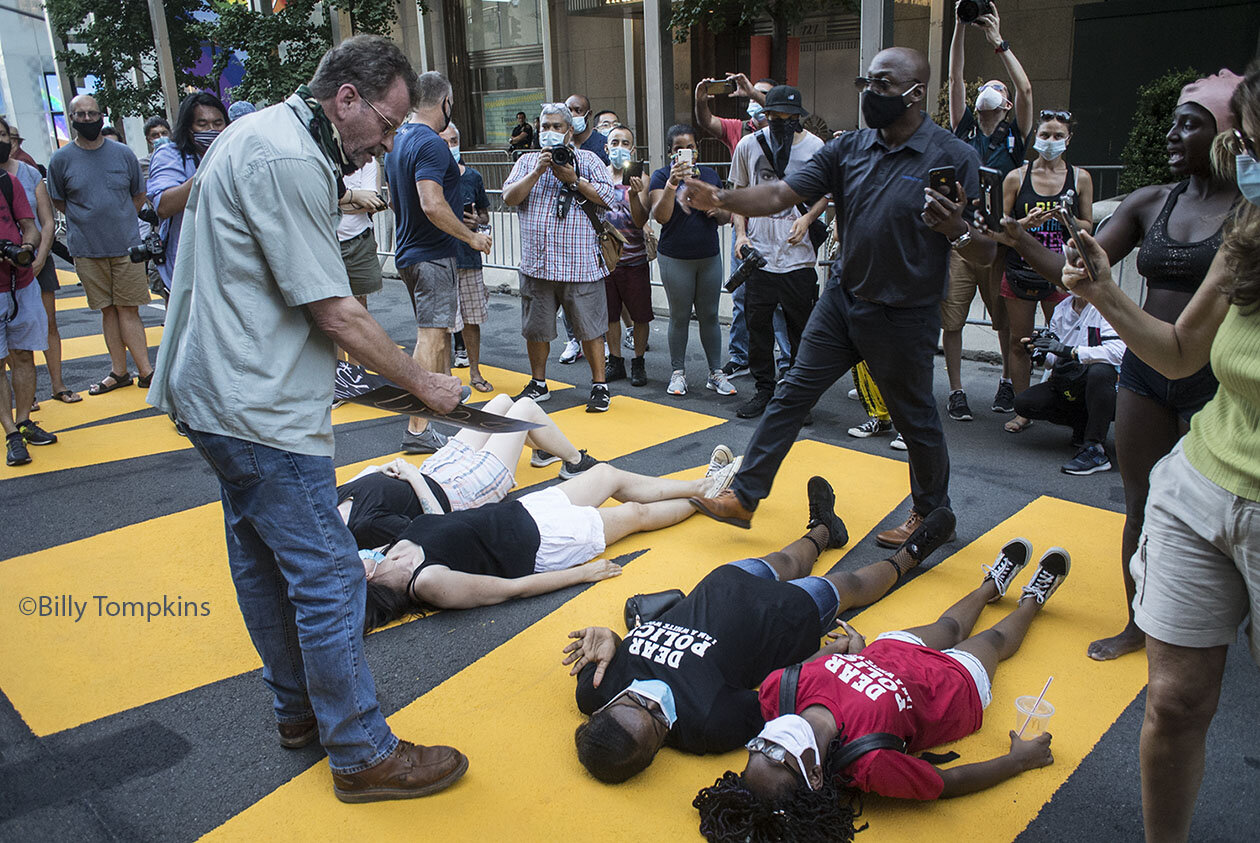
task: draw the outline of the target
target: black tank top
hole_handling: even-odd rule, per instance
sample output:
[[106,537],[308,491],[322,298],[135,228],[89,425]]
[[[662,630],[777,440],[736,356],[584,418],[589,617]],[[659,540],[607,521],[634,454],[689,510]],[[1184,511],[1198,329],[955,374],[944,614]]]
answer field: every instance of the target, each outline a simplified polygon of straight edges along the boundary
[[[1076,176],[1074,168],[1069,163],[1063,186],[1057,194],[1046,196],[1037,193],[1032,184],[1032,165],[1029,163],[1011,214],[1016,219],[1022,219],[1037,209],[1065,205],[1075,214],[1077,207]],[[1006,254],[1007,281],[1014,287],[1018,285],[1030,290],[1046,291],[1052,285],[1039,274],[1013,249],[1007,249]],[[1052,217],[1028,231],[1051,251],[1062,253],[1068,236],[1057,218]]]
[[1212,262],[1223,241],[1223,225],[1209,238],[1193,243],[1184,243],[1175,240],[1168,234],[1168,220],[1177,201],[1189,186],[1189,181],[1183,181],[1172,188],[1160,213],[1145,236],[1136,260],[1137,270],[1147,281],[1148,289],[1163,289],[1189,293],[1196,291],[1205,277]]

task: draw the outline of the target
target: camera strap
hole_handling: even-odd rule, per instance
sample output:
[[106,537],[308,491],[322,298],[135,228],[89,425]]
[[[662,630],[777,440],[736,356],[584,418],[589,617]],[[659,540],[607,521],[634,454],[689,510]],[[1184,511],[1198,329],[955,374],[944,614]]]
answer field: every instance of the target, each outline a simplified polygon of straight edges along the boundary
[[[14,190],[11,176],[6,171],[0,170],[0,191],[4,196],[10,212],[10,217],[16,225],[17,222],[14,207]],[[17,274],[16,267],[10,265],[9,270],[9,292],[13,307],[12,312],[0,320],[0,324],[7,324],[17,317],[19,306],[16,294]]]
[[574,199],[575,190],[571,185],[562,184],[557,199],[556,214],[558,219],[565,220]]

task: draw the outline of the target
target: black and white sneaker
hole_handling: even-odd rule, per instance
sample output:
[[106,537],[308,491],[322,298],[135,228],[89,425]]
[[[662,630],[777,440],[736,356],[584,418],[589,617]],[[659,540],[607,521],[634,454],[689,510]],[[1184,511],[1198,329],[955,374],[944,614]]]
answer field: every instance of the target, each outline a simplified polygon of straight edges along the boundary
[[948,400],[948,414],[951,419],[958,421],[969,421],[973,420],[973,415],[968,404],[965,392],[962,390],[955,390],[950,393]]
[[879,435],[890,433],[894,430],[891,420],[887,420],[871,417],[866,422],[848,429],[848,435],[857,438],[868,438]]
[[997,587],[998,596],[989,602],[995,602],[1005,595],[1015,576],[1027,565],[1031,558],[1032,548],[1031,543],[1023,537],[1010,540],[1002,548],[992,565],[982,566],[986,572],[982,582],[992,580]]
[[807,524],[807,531],[821,525],[827,527],[829,534],[827,548],[839,548],[847,544],[849,536],[843,521],[835,512],[835,495],[832,487],[822,476],[814,476],[807,482],[807,493],[809,513],[809,520]]
[[1112,466],[1103,446],[1097,443],[1092,443],[1082,448],[1073,459],[1061,467],[1062,472],[1070,475],[1083,476],[1111,470]]
[[1032,579],[1022,590],[1021,601],[1026,597],[1031,596],[1041,604],[1045,603],[1067,577],[1071,566],[1070,554],[1064,548],[1052,547],[1046,551],[1041,558],[1037,569]]
[[591,457],[584,449],[579,451],[579,460],[573,463],[565,462],[562,466],[559,473],[560,478],[565,479],[571,479],[578,476],[601,462],[599,459]]
[[540,381],[531,379],[520,393],[513,397],[514,402],[523,398],[529,398],[533,400],[537,403],[549,400],[550,396],[549,390],[545,381]]
[[590,395],[586,407],[586,412],[591,413],[607,412],[610,407],[610,394],[606,383],[592,383]]
[[741,365],[729,360],[722,368],[723,373],[730,379],[742,376],[749,374],[750,368],[745,364]]
[[562,458],[549,452],[539,449],[532,449],[530,462],[530,466],[536,468],[541,468],[562,461]]
[[925,561],[930,555],[955,536],[956,517],[948,507],[939,507],[927,515],[915,530],[897,550],[890,559],[902,577],[909,570]]
[[994,413],[1009,414],[1015,412],[1014,403],[1015,394],[1012,382],[1001,380],[994,398],[991,409]]

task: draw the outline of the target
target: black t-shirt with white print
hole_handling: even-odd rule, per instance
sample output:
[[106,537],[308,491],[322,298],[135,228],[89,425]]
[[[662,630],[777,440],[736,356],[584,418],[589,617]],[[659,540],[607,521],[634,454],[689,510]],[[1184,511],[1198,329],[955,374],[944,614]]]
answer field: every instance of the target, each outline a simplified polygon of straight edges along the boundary
[[627,635],[608,667],[598,689],[592,686],[594,666],[589,664],[579,675],[576,694],[579,710],[589,715],[604,705],[636,679],[662,679],[672,688],[678,719],[666,738],[666,744],[694,754],[719,753],[739,748],[758,733],[764,723],[754,688],[772,671],[802,660],[816,651],[822,634],[815,602],[801,587],[759,578],[731,565],[723,565],[706,576],[688,596],[657,620],[642,625]]

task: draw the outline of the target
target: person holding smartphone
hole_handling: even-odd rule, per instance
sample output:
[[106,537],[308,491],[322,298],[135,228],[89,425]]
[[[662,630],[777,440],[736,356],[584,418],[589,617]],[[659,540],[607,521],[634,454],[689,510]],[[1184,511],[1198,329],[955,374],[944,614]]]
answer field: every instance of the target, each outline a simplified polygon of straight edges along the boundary
[[605,279],[608,319],[606,379],[610,382],[628,377],[624,357],[615,353],[621,349],[622,324],[620,318],[624,306],[633,321],[633,356],[629,375],[632,386],[641,387],[647,384],[645,353],[653,314],[650,283],[650,273],[644,229],[649,217],[647,185],[642,177],[642,163],[635,161],[635,140],[631,128],[618,125],[609,130],[606,150],[610,160],[608,171],[615,193],[604,219],[619,230],[626,239],[616,266]]

